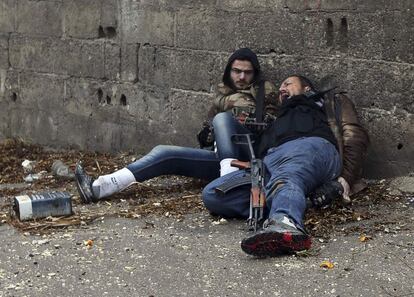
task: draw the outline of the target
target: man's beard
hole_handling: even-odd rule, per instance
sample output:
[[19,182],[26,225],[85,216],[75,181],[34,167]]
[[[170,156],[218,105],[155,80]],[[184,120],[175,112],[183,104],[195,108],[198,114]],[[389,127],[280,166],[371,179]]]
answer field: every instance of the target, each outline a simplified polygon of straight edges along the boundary
[[248,82],[244,81],[240,82],[238,82],[234,83],[234,84],[237,90],[238,89],[244,89],[248,88],[250,84]]

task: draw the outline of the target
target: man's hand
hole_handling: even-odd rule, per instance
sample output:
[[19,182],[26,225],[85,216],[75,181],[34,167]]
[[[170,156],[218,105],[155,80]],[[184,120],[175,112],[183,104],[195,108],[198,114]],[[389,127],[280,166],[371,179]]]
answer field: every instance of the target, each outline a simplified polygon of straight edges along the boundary
[[200,148],[204,148],[208,147],[213,146],[214,140],[214,138],[211,125],[210,126],[209,122],[205,121],[201,130],[197,133],[197,137],[200,147]]
[[242,111],[236,116],[236,119],[240,124],[244,125],[246,121],[246,119],[249,115],[250,114],[244,111]]
[[309,194],[309,198],[312,203],[313,206],[317,208],[321,208],[325,207],[329,205],[334,201],[342,197],[344,190],[342,184],[338,181],[332,180],[328,182],[327,182],[316,189],[311,193]]
[[339,177],[338,180],[338,181],[342,186],[344,190],[343,191],[342,197],[342,201],[347,204],[351,203],[351,200],[349,196],[350,192],[350,187],[348,183],[343,177]]

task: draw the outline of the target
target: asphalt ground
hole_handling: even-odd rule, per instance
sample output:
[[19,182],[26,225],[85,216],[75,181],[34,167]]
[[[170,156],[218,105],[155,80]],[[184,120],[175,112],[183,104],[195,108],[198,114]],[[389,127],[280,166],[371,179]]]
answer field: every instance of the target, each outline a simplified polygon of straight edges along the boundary
[[[394,180],[367,181],[367,188],[356,195],[351,205],[336,204],[324,210],[310,210],[306,218],[306,226],[313,238],[312,250],[294,255],[260,259],[245,254],[240,248],[240,240],[249,234],[243,220],[227,220],[211,216],[202,205],[200,194],[203,182],[171,176],[158,178],[136,185],[111,199],[94,204],[85,205],[80,202],[73,181],[57,178],[50,173],[50,167],[54,159],[61,159],[72,168],[78,159],[84,159],[87,171],[94,176],[115,170],[132,161],[134,157],[128,154],[119,156],[71,151],[55,152],[14,141],[0,146],[1,165],[0,192],[0,296],[220,296],[391,296],[395,297],[414,296],[414,202],[413,177],[409,176]],[[13,216],[12,204],[15,194],[63,189],[73,194],[73,215],[65,218],[46,218],[22,223]],[[34,172],[46,171],[44,178],[29,184],[21,182],[25,176],[20,163],[26,159],[37,161]]]
[[[70,230],[59,230],[41,236],[25,234],[6,224],[0,225],[0,296],[414,296],[414,233],[413,218],[404,225],[385,225],[384,230],[373,233],[363,242],[359,232],[346,235],[332,233],[328,239],[313,238],[313,247],[308,253],[281,257],[260,259],[246,255],[240,250],[240,241],[247,233],[245,225],[243,221],[217,221],[206,212],[188,215],[180,219],[152,216],[136,219],[100,217],[90,224]],[[326,261],[332,262],[333,268],[320,267]]]

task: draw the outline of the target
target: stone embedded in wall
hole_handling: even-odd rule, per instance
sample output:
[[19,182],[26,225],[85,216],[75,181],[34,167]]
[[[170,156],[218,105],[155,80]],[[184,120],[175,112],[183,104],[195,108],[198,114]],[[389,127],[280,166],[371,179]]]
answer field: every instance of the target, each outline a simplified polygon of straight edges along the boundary
[[123,37],[128,43],[142,43],[140,44],[148,43],[156,45],[161,45],[174,46],[174,14],[167,11],[158,11],[135,9],[132,7],[127,6],[123,8],[124,14],[122,19]]
[[10,115],[11,105],[12,105],[9,101],[5,100],[2,100],[2,98],[0,95],[0,141],[6,138],[15,137],[14,135],[14,131],[10,129]]
[[[66,146],[75,145],[75,147],[104,151],[109,149],[113,151],[122,150],[127,150],[139,144],[134,136],[137,122],[148,122],[148,115],[156,109],[153,106],[149,107],[145,98],[147,95],[142,89],[135,85],[131,84],[121,84],[85,79],[71,78],[65,81],[66,96],[63,108],[64,118],[60,123],[58,136],[59,142]],[[149,132],[142,126],[144,134]],[[72,134],[73,129],[77,131],[76,135]],[[103,129],[102,127],[110,128],[114,130]],[[150,103],[155,105],[155,100]]]
[[[261,12],[260,15],[252,13],[234,13],[226,11],[216,10],[205,10],[199,11],[187,10],[183,10],[177,13],[177,46],[188,48],[230,52],[239,47],[249,47],[261,53],[265,53],[274,52],[279,54],[288,52],[294,54],[303,52],[303,27],[302,16],[289,13],[283,10],[270,12]],[[289,27],[284,25],[289,23]]]
[[[241,14],[234,32],[237,37],[237,44],[241,46],[246,46],[251,48],[258,52],[267,54],[271,52],[278,54],[297,54],[304,53],[305,50],[303,40],[304,40],[303,27],[303,16],[296,14],[289,13],[283,10],[279,11],[258,14],[246,13]],[[219,34],[217,39],[220,39]]]
[[392,12],[385,14],[383,19],[384,25],[383,59],[399,62],[414,63],[414,6],[413,8],[413,12],[409,14],[400,12]]
[[[203,91],[207,92],[211,90],[212,85],[217,79],[213,72],[216,56],[215,54],[196,51],[182,51],[174,53],[169,49],[170,60],[174,62],[170,66],[173,85],[176,88],[188,90]],[[166,77],[161,68],[156,70],[161,74],[160,78]],[[166,63],[168,60],[168,54],[167,58]]]
[[391,112],[386,110],[371,108],[361,110],[362,117],[370,135],[370,148],[367,157],[367,163],[371,165],[366,167],[366,175],[373,177],[382,177],[403,175],[414,170],[414,166],[412,162],[412,157],[414,154],[414,148],[412,145],[412,139],[414,139],[414,118],[412,114]]
[[151,0],[137,1],[131,5],[129,0],[121,0],[128,3],[129,8],[140,9],[158,10],[173,11],[177,11],[184,8],[201,9],[217,5],[217,0]]
[[6,101],[4,97],[5,97],[6,90],[5,85],[6,80],[7,76],[7,70],[3,69],[0,68],[0,101]]
[[136,145],[137,141],[134,136],[136,132],[136,127],[135,123],[131,122],[130,125],[124,125],[117,122],[111,121],[107,118],[94,118],[88,121],[87,129],[86,148],[90,150],[102,151],[106,151],[109,146],[112,151],[123,151],[127,150]]
[[96,80],[81,78],[69,78],[65,80],[65,90],[64,103],[62,106],[65,114],[69,114],[78,115],[87,118],[101,105],[103,104],[104,97],[106,96],[103,91],[105,87],[104,83]]
[[10,126],[9,122],[10,118],[9,113],[9,102],[4,101],[3,102],[2,97],[0,93],[0,141],[8,137],[12,134],[10,130]]
[[[1,35],[0,33],[0,69],[8,69],[9,67],[9,56],[8,49],[9,45],[8,44],[9,36],[7,35]],[[1,91],[0,93],[1,95]]]
[[28,70],[49,73],[78,76],[101,78],[105,77],[104,70],[104,42],[100,41],[93,42],[89,41],[70,40],[66,40],[47,38],[37,38],[23,37],[16,35],[12,35],[9,46],[10,48],[10,59],[12,67],[23,70]]
[[[338,88],[337,91],[342,91],[349,92],[353,87],[349,85],[354,83],[349,80],[348,75],[349,68],[348,67],[348,61],[344,59],[340,58],[324,57],[312,57],[303,59],[301,68],[304,75],[312,79],[315,83],[317,85],[322,78],[326,76],[334,76]],[[359,100],[358,96],[357,98],[351,98],[355,101]]]
[[[169,133],[170,129],[166,123],[163,113],[165,109],[165,101],[166,95],[156,90],[147,88],[142,85],[124,83],[120,84],[107,82],[103,83],[97,81],[81,79],[69,79],[66,84],[67,96],[63,107],[64,119],[59,129],[59,140],[64,146],[73,143],[80,147],[95,150],[108,151],[128,150],[132,148],[148,150],[157,143],[166,143],[169,139]],[[76,135],[72,135],[71,126],[79,130]],[[108,105],[107,98],[112,99]],[[65,133],[69,135],[65,141]],[[108,129],[101,128],[106,126]]]
[[236,10],[237,11],[241,11],[245,12],[247,11],[256,13],[266,11],[266,12],[280,10],[285,8],[285,1],[277,0],[258,0],[254,1],[248,0],[222,0],[218,1],[217,5],[220,9],[232,11]]
[[294,13],[303,12],[309,10],[320,10],[321,8],[321,0],[310,0],[306,1],[300,0],[283,0],[285,7],[286,8],[291,12],[296,12]]
[[177,13],[176,46],[186,48],[207,50],[216,51],[232,51],[243,44],[238,39],[239,25],[239,18],[238,14],[216,10],[187,10],[183,9]]
[[407,111],[414,112],[413,105],[412,85],[414,78],[414,66],[402,64],[385,62],[377,62],[354,60],[348,60],[348,72],[347,79],[350,87],[349,91],[353,98],[358,98],[360,105],[366,107],[375,107],[388,110],[392,110],[396,107],[401,108],[407,108]]
[[82,38],[99,38],[99,27],[101,24],[101,0],[90,0],[86,1],[82,0],[66,0],[63,2],[64,10],[64,29],[65,35],[69,37]]
[[102,0],[101,11],[101,18],[100,22],[103,27],[106,28],[112,27],[113,28],[117,28],[118,26],[118,11],[119,13],[118,5],[118,1],[116,0]]
[[357,7],[357,2],[359,1],[351,0],[340,0],[342,1],[334,0],[319,0],[320,4],[320,9],[323,10],[355,10]]
[[[215,55],[205,52],[186,50],[179,51],[168,48],[158,48],[154,51],[146,49],[142,51],[142,55],[148,54],[151,56],[139,59],[139,65],[140,73],[144,72],[141,78],[142,82],[152,85],[164,87],[169,87],[200,91],[210,91],[212,82],[217,78],[212,76],[214,64]],[[146,71],[143,69],[151,69],[151,71]]]
[[[7,70],[1,69],[0,72],[0,77],[1,81],[0,90],[3,94],[3,101],[11,103],[10,107],[14,107],[15,105],[13,104],[16,104],[20,102],[19,78],[19,74],[17,71],[11,70]],[[1,95],[0,98],[1,100]]]
[[8,33],[11,32],[15,32],[16,12],[17,1],[15,0],[0,0],[0,32]]
[[114,43],[105,43],[105,59],[104,63],[105,69],[105,78],[111,80],[119,80],[120,78],[121,64],[121,49],[119,45]]
[[27,140],[33,141],[40,144],[47,145],[52,145],[56,143],[58,131],[58,124],[63,115],[60,110],[38,110],[37,108],[15,107],[11,107],[9,110],[10,128],[13,137],[20,137]]
[[334,75],[338,83],[338,90],[345,91],[349,91],[349,86],[347,78],[348,72],[348,62],[345,60],[340,58],[324,57],[318,57],[312,56],[308,57],[296,56],[287,56],[283,57],[275,56],[262,56],[260,60],[263,70],[267,78],[271,80],[278,87],[281,82],[289,76],[293,74],[300,74],[304,75],[313,81],[317,86],[321,78],[330,75]]
[[17,8],[17,32],[24,34],[50,36],[62,36],[62,22],[63,18],[62,13],[62,3],[53,1],[41,1],[19,0]]
[[88,79],[70,78],[65,81],[65,88],[66,92],[64,105],[65,113],[81,115],[87,117],[92,115],[101,114],[110,118],[116,121],[125,119],[127,121],[134,119],[150,119],[159,120],[158,118],[164,108],[164,99],[165,95],[162,92],[154,91],[138,84],[105,82]]
[[350,43],[349,36],[348,13],[342,12],[334,12],[317,14],[308,12],[304,18],[304,29],[303,34],[305,50],[304,51],[305,56],[315,56],[339,54],[345,54],[348,52]]
[[46,75],[34,73],[20,73],[18,78],[19,98],[19,104],[24,107],[29,108],[35,108],[39,110],[54,112],[61,109],[64,101],[64,82],[62,78],[53,77]]
[[383,55],[382,50],[384,39],[383,14],[381,11],[374,14],[368,14],[356,13],[348,15],[348,37],[350,41],[349,46],[348,54],[354,57],[373,60],[381,60]]
[[414,1],[410,0],[395,0],[391,1],[387,0],[365,0],[363,1],[357,1],[357,10],[363,12],[373,12],[381,10],[390,11],[396,10],[399,11],[404,11],[413,10],[414,8]]
[[129,82],[136,82],[138,79],[138,57],[140,49],[140,44],[131,44],[127,43],[122,46],[121,49],[121,80]]
[[[327,34],[328,36],[327,24],[328,20],[331,20],[331,14],[328,18],[325,14],[314,14],[309,13],[304,17],[303,22],[303,30],[302,35],[305,52],[307,56],[316,55],[326,55],[330,53],[331,47],[327,45]],[[332,29],[332,35],[333,33],[333,27]]]
[[[51,145],[58,144],[55,146],[60,147],[71,148],[80,150],[84,150],[88,149],[87,143],[88,145],[89,138],[94,137],[94,133],[90,134],[91,130],[88,130],[89,124],[89,120],[87,116],[81,115],[74,113],[69,114],[64,111],[62,116],[59,120],[59,126],[57,134],[55,143],[50,143],[47,145]],[[90,150],[94,151],[97,149],[89,147]]]
[[155,70],[156,56],[156,52],[157,48],[153,46],[147,45],[141,45],[138,54],[138,62],[137,60],[138,68],[138,81],[141,82],[147,83],[152,80],[154,74],[153,74]]
[[283,79],[287,78],[290,75],[294,73],[302,73],[302,67],[304,58],[300,56],[283,56],[273,55],[267,56],[259,56],[259,60],[261,64],[265,76],[277,86],[281,83]]
[[[61,110],[63,98],[63,83],[58,79],[39,74],[30,73],[21,73],[9,71],[5,82],[5,95],[1,101],[8,107],[3,111],[7,113],[7,118],[3,126],[5,134],[9,137],[22,137],[23,139],[34,140],[35,142],[47,145],[52,143],[56,140],[56,136],[59,119],[61,116]],[[6,115],[1,111],[0,118]]]
[[[201,128],[202,120],[207,118],[207,113],[214,100],[214,96],[209,93],[194,92],[172,89],[169,95],[168,103],[165,109],[162,117],[171,125],[172,132],[169,136],[169,140],[178,145],[193,146],[197,146],[196,134],[199,130]],[[186,130],[186,134],[182,132]]]

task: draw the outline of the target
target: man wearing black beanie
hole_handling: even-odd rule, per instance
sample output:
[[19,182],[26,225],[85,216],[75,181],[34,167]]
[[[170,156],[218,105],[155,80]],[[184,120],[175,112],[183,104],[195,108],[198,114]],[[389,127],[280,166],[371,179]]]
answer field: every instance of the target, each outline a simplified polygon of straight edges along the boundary
[[[248,147],[236,145],[231,142],[231,135],[236,134],[253,133],[255,132],[248,129],[245,124],[246,118],[252,118],[256,119],[259,113],[263,115],[259,121],[270,122],[274,119],[278,104],[277,97],[277,91],[274,85],[270,82],[265,80],[262,74],[257,56],[253,51],[248,48],[242,48],[235,51],[229,58],[223,74],[222,81],[218,86],[217,92],[217,96],[208,114],[209,119],[205,125],[204,136],[210,136],[206,131],[214,130],[217,153],[220,160],[220,174],[222,176],[239,169],[231,166],[231,162],[236,159],[245,161],[249,160]],[[199,136],[200,146],[212,146],[212,141],[208,142],[205,138],[201,140]]]

